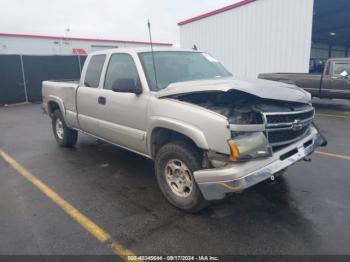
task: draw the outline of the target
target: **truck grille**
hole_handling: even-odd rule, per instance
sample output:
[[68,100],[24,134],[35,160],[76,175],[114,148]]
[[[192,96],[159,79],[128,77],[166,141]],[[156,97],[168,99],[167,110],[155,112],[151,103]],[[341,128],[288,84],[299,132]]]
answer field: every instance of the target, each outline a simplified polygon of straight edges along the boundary
[[295,121],[296,119],[300,119],[300,120],[313,118],[314,114],[314,112],[315,111],[311,110],[310,111],[302,113],[297,113],[278,115],[266,115],[266,119],[268,124],[287,123],[291,123]]
[[314,116],[314,111],[313,106],[305,110],[298,112],[289,112],[287,113],[283,112],[279,113],[262,113],[264,117],[266,125],[266,131],[267,137],[269,142],[272,147],[278,147],[290,144],[300,139],[306,135],[313,120]]
[[293,140],[302,136],[305,134],[309,127],[310,126],[307,126],[297,131],[291,130],[273,131],[269,131],[268,138],[270,143],[274,145],[275,144],[284,143],[289,141],[293,141]]

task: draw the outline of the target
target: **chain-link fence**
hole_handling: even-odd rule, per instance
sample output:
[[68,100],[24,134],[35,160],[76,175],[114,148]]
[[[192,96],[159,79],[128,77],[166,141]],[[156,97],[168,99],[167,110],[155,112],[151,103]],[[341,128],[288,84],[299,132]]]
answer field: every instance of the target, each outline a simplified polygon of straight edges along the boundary
[[42,56],[20,55],[0,55],[0,104],[7,104],[25,102],[41,102],[41,89],[42,81],[47,80],[74,79],[79,79],[82,67],[86,58],[82,56]]

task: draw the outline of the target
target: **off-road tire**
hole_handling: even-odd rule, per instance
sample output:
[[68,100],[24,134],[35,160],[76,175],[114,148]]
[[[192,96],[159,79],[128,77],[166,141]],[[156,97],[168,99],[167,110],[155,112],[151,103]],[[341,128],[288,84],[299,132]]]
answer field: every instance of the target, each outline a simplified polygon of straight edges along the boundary
[[[60,110],[55,110],[52,114],[52,127],[55,139],[59,146],[64,147],[74,147],[77,141],[78,136],[78,132],[76,130],[68,128],[67,126]],[[62,133],[60,138],[57,132],[56,126],[56,124],[58,120],[62,123],[62,125],[63,135]]]
[[[162,192],[169,202],[174,206],[182,210],[190,213],[194,213],[198,212],[207,206],[208,202],[204,199],[197,184],[194,179],[193,174],[194,171],[201,169],[202,159],[202,155],[200,150],[190,143],[185,141],[176,141],[163,145],[159,150],[156,155],[155,160],[155,170],[158,183]],[[192,190],[187,197],[180,197],[175,194],[170,187],[167,182],[165,176],[165,169],[167,162],[172,159],[177,159],[183,162],[190,170],[190,174],[192,178],[193,183]]]

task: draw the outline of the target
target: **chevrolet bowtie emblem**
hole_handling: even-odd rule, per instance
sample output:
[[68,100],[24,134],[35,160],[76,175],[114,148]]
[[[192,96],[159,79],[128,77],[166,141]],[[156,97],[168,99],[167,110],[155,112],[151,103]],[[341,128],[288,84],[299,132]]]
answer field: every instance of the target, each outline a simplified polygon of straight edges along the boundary
[[292,124],[292,129],[293,131],[297,131],[301,130],[304,126],[303,122],[300,120],[295,120]]

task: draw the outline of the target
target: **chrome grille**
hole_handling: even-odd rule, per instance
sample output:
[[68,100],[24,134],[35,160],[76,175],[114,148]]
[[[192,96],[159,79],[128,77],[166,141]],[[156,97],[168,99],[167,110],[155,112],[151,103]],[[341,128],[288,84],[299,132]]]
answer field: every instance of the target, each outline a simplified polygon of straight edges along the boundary
[[289,123],[294,122],[296,118],[297,119],[303,120],[313,118],[314,114],[314,112],[315,111],[311,110],[310,111],[302,113],[297,114],[299,113],[293,114],[294,113],[289,114],[285,114],[281,115],[277,114],[278,115],[266,115],[266,119],[268,124],[272,124]]
[[270,145],[274,147],[279,146],[290,144],[300,139],[308,133],[309,127],[313,120],[314,116],[314,109],[315,108],[311,107],[305,110],[297,112],[290,112],[270,113],[262,112],[266,126],[266,134]]

